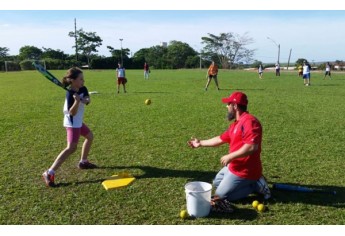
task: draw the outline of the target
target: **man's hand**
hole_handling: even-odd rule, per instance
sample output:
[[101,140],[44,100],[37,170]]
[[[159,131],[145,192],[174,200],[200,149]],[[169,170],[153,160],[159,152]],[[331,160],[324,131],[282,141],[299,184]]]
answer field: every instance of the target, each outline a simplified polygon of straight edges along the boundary
[[193,138],[192,136],[191,140],[190,140],[186,143],[192,148],[197,148],[201,146],[200,140],[196,138]]
[[231,158],[230,154],[223,156],[220,160],[221,164],[224,166],[225,166],[230,162]]

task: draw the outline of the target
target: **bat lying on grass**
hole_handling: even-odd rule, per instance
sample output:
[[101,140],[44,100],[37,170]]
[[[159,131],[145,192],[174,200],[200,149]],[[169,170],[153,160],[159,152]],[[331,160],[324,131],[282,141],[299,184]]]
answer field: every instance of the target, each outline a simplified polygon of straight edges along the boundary
[[273,189],[281,190],[292,191],[308,193],[313,193],[311,192],[318,193],[325,193],[329,194],[336,195],[336,191],[329,190],[325,190],[312,188],[295,185],[279,183],[275,183],[277,184],[273,184]]

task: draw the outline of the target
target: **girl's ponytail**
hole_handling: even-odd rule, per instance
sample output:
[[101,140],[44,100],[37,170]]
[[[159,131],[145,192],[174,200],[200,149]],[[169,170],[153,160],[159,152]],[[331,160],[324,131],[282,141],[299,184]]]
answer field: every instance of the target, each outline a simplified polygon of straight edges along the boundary
[[61,81],[64,86],[64,87],[68,87],[71,83],[71,80],[66,76],[64,76],[62,80],[63,81]]
[[63,77],[62,81],[61,81],[65,88],[66,87],[67,87],[71,85],[73,79],[74,81],[79,75],[83,73],[82,70],[77,67],[73,67],[71,68],[67,71],[66,76]]

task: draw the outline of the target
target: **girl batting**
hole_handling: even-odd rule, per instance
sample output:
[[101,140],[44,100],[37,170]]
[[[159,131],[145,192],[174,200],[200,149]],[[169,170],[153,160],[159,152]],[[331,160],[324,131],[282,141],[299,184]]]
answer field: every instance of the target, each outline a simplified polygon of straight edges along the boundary
[[42,177],[48,187],[55,187],[55,173],[67,158],[76,151],[80,136],[84,136],[85,140],[82,147],[81,158],[77,168],[84,169],[96,168],[97,166],[89,162],[87,158],[90,150],[93,139],[93,135],[89,128],[83,122],[84,106],[90,103],[90,99],[87,88],[84,85],[84,79],[83,72],[79,68],[73,67],[67,71],[66,75],[61,82],[65,85],[65,87],[69,86],[71,90],[66,93],[66,96],[63,110],[64,114],[64,119],[63,123],[67,133],[67,146],[58,156],[50,168],[43,173]]

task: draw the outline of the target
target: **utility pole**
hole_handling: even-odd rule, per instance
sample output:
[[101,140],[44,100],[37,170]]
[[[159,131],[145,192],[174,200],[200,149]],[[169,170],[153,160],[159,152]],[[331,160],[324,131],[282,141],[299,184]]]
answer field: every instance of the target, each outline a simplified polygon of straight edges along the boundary
[[279,65],[280,57],[280,44],[277,44],[272,38],[268,37],[266,38],[269,39],[278,47],[278,58],[277,62]]
[[74,34],[75,38],[75,48],[76,52],[75,50],[76,54],[76,61],[78,61],[78,52],[77,37],[77,29],[76,22],[76,18],[74,19],[75,27],[75,33],[74,31],[75,35]]
[[201,70],[202,68],[202,51],[201,47],[199,51],[199,47],[196,45],[193,46],[197,49],[195,50],[198,54],[199,52],[199,66]]
[[122,43],[123,39],[122,38],[118,39],[120,40],[121,46],[121,64],[123,67],[123,62],[122,49]]
[[202,52],[200,48],[200,69],[202,69]]
[[277,62],[279,65],[280,61],[280,44],[278,44],[278,60]]
[[289,58],[288,57],[288,62],[287,71],[289,68],[290,59],[291,55],[292,49],[290,49]]

